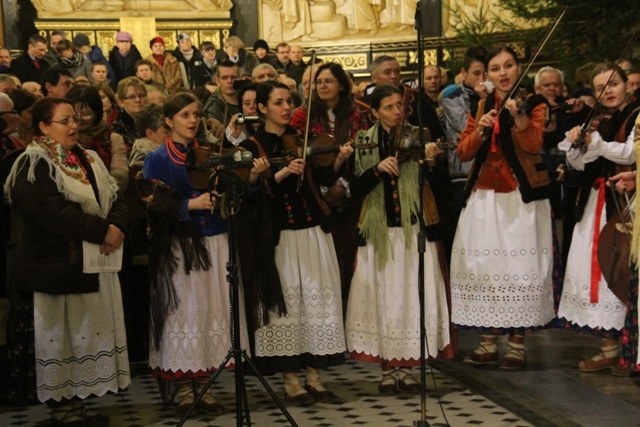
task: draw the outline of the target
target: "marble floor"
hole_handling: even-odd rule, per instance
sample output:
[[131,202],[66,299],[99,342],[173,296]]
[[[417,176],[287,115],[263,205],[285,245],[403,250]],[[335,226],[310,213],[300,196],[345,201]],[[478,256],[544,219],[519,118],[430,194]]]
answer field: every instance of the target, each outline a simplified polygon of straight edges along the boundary
[[[625,427],[640,426],[640,377],[614,378],[607,371],[591,374],[579,373],[577,362],[596,353],[598,340],[569,331],[547,330],[527,336],[528,359],[526,369],[514,372],[501,371],[494,367],[478,368],[461,363],[462,355],[477,344],[478,336],[460,333],[460,355],[456,360],[435,363],[427,378],[426,422],[430,426],[478,426],[501,427],[530,426],[564,426]],[[405,394],[382,396],[377,393],[378,368],[373,365],[349,361],[345,365],[326,371],[323,376],[326,386],[336,392],[338,398],[330,404],[317,404],[304,408],[285,405],[298,426],[342,426],[361,425],[387,427],[412,426],[421,419],[420,396]],[[124,393],[91,400],[89,404],[100,412],[111,416],[111,426],[173,426],[179,422],[173,405],[164,405],[157,385],[147,372],[143,372],[134,378],[132,387]],[[286,419],[254,376],[246,376],[251,425],[263,427],[291,425]],[[191,415],[184,426],[236,426],[234,374],[232,370],[224,370],[212,387],[228,412],[217,417],[200,414]],[[0,407],[0,426],[49,426],[49,414],[45,404],[24,408]],[[278,376],[265,377],[278,395],[282,395],[282,382]]]

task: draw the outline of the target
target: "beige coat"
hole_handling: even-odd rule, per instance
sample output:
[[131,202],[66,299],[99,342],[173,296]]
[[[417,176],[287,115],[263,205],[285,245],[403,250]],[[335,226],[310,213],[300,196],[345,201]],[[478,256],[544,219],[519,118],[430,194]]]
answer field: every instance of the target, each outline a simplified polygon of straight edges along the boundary
[[182,83],[182,75],[178,60],[170,53],[166,52],[163,67],[157,62],[153,55],[149,55],[146,59],[152,63],[152,80],[157,83],[164,85],[168,93],[174,92]]

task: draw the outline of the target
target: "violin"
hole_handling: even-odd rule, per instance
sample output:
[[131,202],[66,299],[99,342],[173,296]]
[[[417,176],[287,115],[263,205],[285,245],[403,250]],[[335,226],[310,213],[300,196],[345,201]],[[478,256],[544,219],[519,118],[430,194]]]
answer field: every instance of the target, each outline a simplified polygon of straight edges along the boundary
[[[185,161],[190,181],[195,188],[199,190],[207,190],[209,185],[209,178],[218,166],[201,168],[208,163],[210,160],[219,159],[223,156],[230,154],[247,152],[243,147],[223,148],[221,152],[206,146],[198,146],[189,152]],[[242,161],[243,157],[241,155],[238,162],[226,167],[233,169],[236,174],[244,181],[249,177],[250,170],[253,165],[253,160]]]
[[333,165],[340,150],[340,145],[335,144],[335,139],[330,134],[320,134],[310,139],[307,143],[307,148],[304,147],[304,141],[297,135],[287,134],[282,136],[283,145],[285,153],[293,153],[296,158],[303,158],[310,156],[309,162],[316,166],[323,167]]
[[593,109],[591,110],[589,119],[583,123],[581,131],[579,136],[573,144],[573,147],[579,149],[583,154],[587,151],[586,140],[586,134],[595,132],[598,128],[602,120],[607,120],[611,118],[613,113],[610,109],[605,108],[600,102],[597,102]]
[[426,144],[435,143],[440,149],[455,149],[456,147],[454,143],[450,141],[442,142],[439,141],[435,142],[431,141],[431,136],[430,131],[424,127],[422,137],[420,139],[420,132],[419,128],[408,125],[398,125],[390,130],[390,139],[392,142],[390,152],[391,156],[397,156],[400,163],[412,160],[422,163],[425,159],[424,148]]

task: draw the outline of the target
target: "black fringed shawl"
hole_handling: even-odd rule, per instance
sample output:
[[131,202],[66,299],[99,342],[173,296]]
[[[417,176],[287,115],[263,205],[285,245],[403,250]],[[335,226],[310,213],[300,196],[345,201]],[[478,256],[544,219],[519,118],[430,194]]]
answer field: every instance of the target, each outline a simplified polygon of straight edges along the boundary
[[283,316],[287,313],[279,275],[275,262],[275,238],[271,218],[269,201],[265,189],[261,189],[250,197],[245,197],[240,208],[236,225],[238,240],[238,249],[239,261],[242,271],[242,279],[244,290],[246,313],[249,326],[256,329],[269,323],[270,315]]
[[166,318],[170,311],[177,309],[179,303],[173,283],[173,276],[178,266],[178,261],[172,250],[174,242],[178,243],[184,259],[184,269],[187,275],[193,270],[208,270],[211,266],[210,256],[197,229],[196,224],[191,221],[179,221],[180,204],[182,200],[179,194],[163,182],[157,181],[143,180],[141,186],[147,203],[148,225],[150,295],[151,320],[150,324],[152,339],[156,349],[159,349]]

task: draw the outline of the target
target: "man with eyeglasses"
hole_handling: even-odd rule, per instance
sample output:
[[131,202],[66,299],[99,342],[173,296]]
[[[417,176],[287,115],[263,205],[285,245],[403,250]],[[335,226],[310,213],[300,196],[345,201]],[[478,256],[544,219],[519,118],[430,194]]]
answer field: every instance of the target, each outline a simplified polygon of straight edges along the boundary
[[277,59],[275,67],[280,73],[280,70],[284,71],[287,75],[293,71],[293,65],[290,59],[290,53],[291,49],[289,44],[285,42],[277,44],[275,51]]
[[64,98],[73,86],[73,78],[70,72],[66,69],[59,67],[54,67],[47,70],[43,73],[40,83],[42,92],[45,97],[55,97]]
[[208,119],[215,119],[225,127],[229,124],[231,117],[240,112],[240,107],[238,103],[237,92],[234,83],[238,78],[239,68],[237,64],[230,61],[222,61],[217,69],[216,76],[216,82],[218,86],[218,91],[209,98],[205,107],[205,114]]
[[45,38],[37,34],[29,38],[27,50],[13,61],[12,66],[12,71],[20,80],[23,83],[27,81],[34,81],[39,82],[43,72],[50,68],[49,63],[43,58],[47,52],[47,42]]

